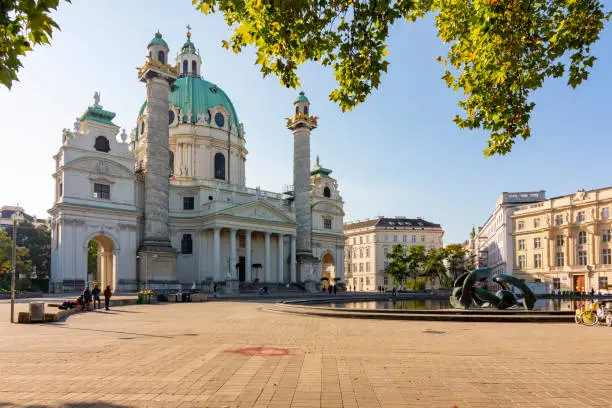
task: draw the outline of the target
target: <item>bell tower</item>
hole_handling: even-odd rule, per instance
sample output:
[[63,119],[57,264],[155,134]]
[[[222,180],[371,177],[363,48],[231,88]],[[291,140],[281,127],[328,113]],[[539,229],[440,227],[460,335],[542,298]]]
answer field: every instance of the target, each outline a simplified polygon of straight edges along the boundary
[[149,55],[146,62],[138,71],[139,80],[146,83],[147,96],[146,100],[147,110],[145,132],[141,135],[144,154],[142,172],[144,176],[144,235],[139,251],[139,281],[147,288],[154,286],[155,282],[172,281],[176,279],[176,250],[172,248],[169,236],[168,216],[169,206],[169,142],[168,111],[170,86],[178,76],[178,70],[167,64],[169,48],[158,31],[148,46]]
[[293,166],[293,177],[296,219],[298,224],[296,254],[298,280],[308,282],[313,280],[313,269],[318,260],[312,255],[312,225],[310,193],[311,189],[310,176],[310,132],[317,127],[317,117],[310,116],[309,111],[310,103],[304,92],[300,92],[294,103],[294,116],[287,119],[287,128],[293,132],[294,145]]

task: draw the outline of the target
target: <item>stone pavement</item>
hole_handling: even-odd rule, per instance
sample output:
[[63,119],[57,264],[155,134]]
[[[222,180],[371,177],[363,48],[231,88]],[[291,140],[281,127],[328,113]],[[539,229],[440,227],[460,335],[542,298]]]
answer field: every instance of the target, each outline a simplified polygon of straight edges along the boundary
[[607,350],[612,329],[604,327],[588,328],[571,324],[491,323],[464,323],[346,319],[293,315],[263,311],[257,302],[207,302],[132,306],[75,315],[60,323],[37,325],[9,325],[7,304],[0,305],[0,406],[204,407],[453,407],[611,407],[612,354]]

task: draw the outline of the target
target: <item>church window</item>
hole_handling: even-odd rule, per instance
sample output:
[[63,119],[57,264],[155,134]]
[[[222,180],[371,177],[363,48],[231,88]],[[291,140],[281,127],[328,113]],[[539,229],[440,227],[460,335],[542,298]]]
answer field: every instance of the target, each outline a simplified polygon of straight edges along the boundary
[[174,152],[170,151],[169,152],[169,168],[170,176],[174,175]]
[[170,109],[169,112],[169,125],[170,125],[174,122],[175,118],[175,114],[173,110]]
[[221,153],[216,153],[214,159],[214,178],[216,179],[225,180],[225,158],[223,154]]
[[214,117],[215,123],[218,127],[223,127],[225,119],[223,114],[219,112],[217,112]]
[[191,234],[183,234],[181,242],[181,250],[182,254],[192,254],[193,248],[193,244]]
[[59,183],[59,197],[63,196],[63,183]]
[[97,198],[106,199],[110,199],[110,185],[98,183],[94,183],[94,197]]
[[308,106],[304,106],[304,114],[307,115],[309,114],[308,110]]
[[102,136],[97,136],[95,140],[94,147],[97,151],[105,152],[106,153],[110,151],[109,141],[106,137]]
[[165,63],[165,54],[161,49],[158,53],[158,58],[159,62],[163,63],[164,65]]
[[323,219],[324,229],[331,229],[332,227],[332,219],[328,217],[326,217]]
[[323,191],[324,198],[325,197],[330,198],[331,196],[331,191],[329,187],[325,187]]
[[299,114],[299,108],[297,105],[295,108],[295,113],[296,115]]
[[145,124],[146,123],[142,122],[140,130],[140,133],[141,135],[144,134],[145,128]]
[[192,63],[192,75],[197,75],[197,64],[195,60],[193,60]]
[[194,197],[183,197],[183,209],[186,210],[193,210],[194,208]]
[[183,63],[183,70],[182,74],[185,75],[189,74],[188,73],[188,68],[189,64],[187,60],[184,60]]

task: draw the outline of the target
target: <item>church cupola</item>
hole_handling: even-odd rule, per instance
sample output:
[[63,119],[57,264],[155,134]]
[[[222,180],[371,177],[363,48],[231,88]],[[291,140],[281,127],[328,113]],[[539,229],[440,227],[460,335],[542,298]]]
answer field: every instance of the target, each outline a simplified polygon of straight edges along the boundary
[[191,34],[190,32],[191,28],[188,24],[187,28],[188,30],[186,35],[188,40],[182,45],[181,52],[177,58],[177,62],[179,67],[180,72],[180,76],[185,76],[200,77],[200,72],[201,58],[196,50],[195,46],[193,42],[191,42]]
[[162,39],[162,34],[158,31],[148,45],[149,54],[149,58],[152,60],[158,61],[163,64],[167,64],[169,50],[168,45],[165,40]]
[[302,114],[306,116],[309,116],[309,108],[310,104],[308,99],[303,91],[301,91],[296,99],[294,103],[295,109],[295,115]]

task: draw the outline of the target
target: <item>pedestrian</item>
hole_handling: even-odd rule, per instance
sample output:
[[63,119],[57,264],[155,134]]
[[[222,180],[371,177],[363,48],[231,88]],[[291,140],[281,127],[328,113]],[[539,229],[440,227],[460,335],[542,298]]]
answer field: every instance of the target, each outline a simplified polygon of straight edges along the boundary
[[333,287],[333,293],[335,296],[337,292],[337,288],[335,284]]
[[331,295],[332,293],[332,289],[333,291],[332,285],[329,285],[327,289],[328,289],[328,294]]
[[97,284],[94,287],[93,291],[92,289],[93,302],[93,306],[95,310],[96,308],[96,300],[98,303],[97,308],[100,308],[101,304],[101,303],[100,297],[101,291]]
[[265,293],[263,294],[268,295],[268,289],[266,285],[263,286],[264,292]]
[[83,298],[83,311],[87,310],[88,311],[89,311],[91,302],[92,300],[92,294],[88,287],[86,287],[82,294]]
[[109,311],[110,300],[112,293],[111,289],[109,285],[108,284],[105,290],[104,289],[105,305],[105,310]]

